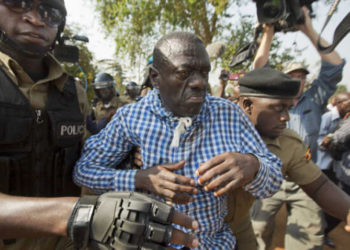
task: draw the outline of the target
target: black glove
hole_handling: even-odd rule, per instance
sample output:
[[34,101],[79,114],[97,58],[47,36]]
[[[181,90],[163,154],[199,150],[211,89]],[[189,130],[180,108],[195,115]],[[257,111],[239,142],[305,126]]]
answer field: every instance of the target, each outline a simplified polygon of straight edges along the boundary
[[172,207],[145,194],[129,192],[110,192],[99,196],[85,196],[79,199],[70,216],[68,224],[68,234],[73,240],[76,249],[106,249],[117,249],[119,250],[140,249],[144,250],[165,249],[170,241],[172,233],[172,221],[174,210]]

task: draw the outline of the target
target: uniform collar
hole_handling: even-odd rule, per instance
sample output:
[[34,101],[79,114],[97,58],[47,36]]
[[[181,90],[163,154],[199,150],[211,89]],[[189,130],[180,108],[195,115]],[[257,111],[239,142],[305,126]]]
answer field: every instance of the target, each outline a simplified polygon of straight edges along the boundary
[[281,147],[280,140],[279,141],[280,136],[276,137],[277,138],[273,138],[265,137],[263,136],[262,138],[266,145],[272,145],[279,148]]
[[58,61],[49,53],[45,58],[45,63],[49,70],[47,77],[37,82],[34,82],[18,63],[12,58],[6,54],[0,51],[0,62],[2,67],[13,81],[16,85],[20,86],[22,82],[29,83],[33,85],[36,84],[46,84],[50,82],[56,85],[59,91],[63,92],[63,88],[68,76]]

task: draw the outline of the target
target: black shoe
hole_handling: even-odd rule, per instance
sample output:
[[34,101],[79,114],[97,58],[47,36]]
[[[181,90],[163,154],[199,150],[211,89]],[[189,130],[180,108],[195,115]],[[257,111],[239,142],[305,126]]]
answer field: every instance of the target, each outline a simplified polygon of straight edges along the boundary
[[325,236],[323,241],[324,245],[326,245],[332,248],[335,248],[335,243],[332,241],[334,240],[332,240],[327,236]]

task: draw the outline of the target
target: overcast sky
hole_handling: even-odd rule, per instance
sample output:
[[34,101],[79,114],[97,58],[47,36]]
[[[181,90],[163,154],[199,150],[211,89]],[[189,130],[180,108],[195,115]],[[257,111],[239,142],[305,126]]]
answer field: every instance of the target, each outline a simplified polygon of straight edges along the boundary
[[[106,37],[98,22],[98,19],[90,0],[67,0],[66,3],[68,14],[67,23],[77,25],[82,28],[81,35],[85,35],[89,37],[90,42],[87,44],[89,49],[93,52],[96,60],[113,58],[115,45],[112,37]],[[305,60],[310,67],[311,74],[317,74],[319,67],[318,63],[320,58],[317,54],[317,52],[306,37],[299,32],[280,33],[278,36],[283,37],[283,46],[289,47],[296,46],[299,48],[306,48],[301,58],[297,59],[301,61]],[[342,0],[339,5],[337,11],[333,16],[326,29],[321,35],[328,41],[332,43],[334,30],[339,23],[346,15],[350,9],[350,0]],[[348,90],[350,91],[350,32],[335,49],[348,62],[344,69],[343,79],[341,83],[347,86]],[[313,4],[315,10],[316,18],[312,20],[314,27],[319,33],[326,19],[328,11],[330,7],[317,2]],[[246,6],[245,11],[249,12],[254,15],[256,11],[253,1],[250,5]],[[215,82],[218,75],[213,73],[210,77],[210,82]],[[142,78],[138,75],[133,78],[138,81]],[[131,78],[130,73],[126,73],[127,77]]]

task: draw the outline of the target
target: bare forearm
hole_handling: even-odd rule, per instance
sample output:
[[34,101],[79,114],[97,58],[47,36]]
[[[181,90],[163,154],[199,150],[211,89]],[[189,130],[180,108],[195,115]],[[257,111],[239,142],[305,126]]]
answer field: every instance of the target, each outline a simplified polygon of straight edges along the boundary
[[225,91],[226,85],[220,84],[218,90],[217,94],[215,95],[219,97],[225,98]]
[[66,236],[67,226],[68,219],[70,215],[74,205],[78,198],[76,197],[54,198],[33,198],[9,196],[0,193],[0,238],[5,239],[9,238],[28,237],[50,235],[59,235]]
[[350,208],[350,197],[345,193],[338,187],[333,183],[324,175],[322,173],[322,176],[312,184],[303,186],[301,186],[306,193],[326,212],[331,215],[344,221],[346,221],[348,212]]
[[[335,65],[338,65],[343,63],[343,60],[335,50],[329,53],[321,53],[318,49],[318,42],[319,34],[311,27],[307,27],[303,32],[310,40],[319,53],[322,60]],[[320,42],[322,46],[326,47],[330,45],[326,40],[321,37]]]
[[270,50],[274,35],[274,27],[272,26],[267,26],[267,24],[264,28],[264,32],[262,36],[261,42],[258,49],[255,57],[253,63],[253,69],[261,68],[265,66],[267,63],[269,59]]

